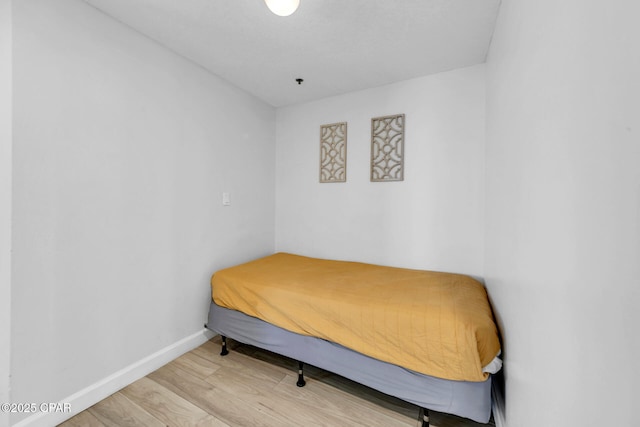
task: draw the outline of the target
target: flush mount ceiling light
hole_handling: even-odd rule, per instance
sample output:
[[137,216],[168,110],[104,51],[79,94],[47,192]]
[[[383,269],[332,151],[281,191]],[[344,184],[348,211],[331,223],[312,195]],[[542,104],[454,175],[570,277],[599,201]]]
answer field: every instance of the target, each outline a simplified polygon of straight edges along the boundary
[[269,9],[275,14],[279,16],[288,16],[294,13],[297,9],[301,0],[264,0]]

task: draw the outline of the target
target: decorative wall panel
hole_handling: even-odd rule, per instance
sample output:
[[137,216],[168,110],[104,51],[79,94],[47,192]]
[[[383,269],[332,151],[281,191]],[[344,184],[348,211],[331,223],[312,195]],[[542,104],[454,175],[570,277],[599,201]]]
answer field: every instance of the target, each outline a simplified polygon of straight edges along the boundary
[[371,182],[400,181],[404,180],[404,140],[405,118],[404,114],[372,118],[371,125]]
[[346,182],[347,138],[347,122],[342,122],[333,124],[323,125],[320,128],[320,183],[342,182]]

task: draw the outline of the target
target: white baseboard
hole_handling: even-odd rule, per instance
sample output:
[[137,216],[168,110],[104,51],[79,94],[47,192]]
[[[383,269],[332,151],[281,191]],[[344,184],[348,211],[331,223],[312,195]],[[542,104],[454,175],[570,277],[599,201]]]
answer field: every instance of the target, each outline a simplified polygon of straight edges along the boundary
[[63,422],[130,384],[152,372],[185,353],[199,346],[216,335],[212,332],[204,329],[160,350],[141,360],[132,364],[109,376],[67,397],[59,402],[70,404],[71,411],[67,412],[39,412],[17,423],[12,427],[49,427]]

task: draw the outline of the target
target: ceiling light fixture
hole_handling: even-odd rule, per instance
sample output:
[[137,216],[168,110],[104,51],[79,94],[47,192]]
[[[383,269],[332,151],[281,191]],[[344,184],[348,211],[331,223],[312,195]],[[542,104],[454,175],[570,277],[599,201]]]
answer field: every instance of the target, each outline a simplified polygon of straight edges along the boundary
[[269,9],[275,14],[279,16],[288,16],[294,13],[297,9],[301,0],[264,0]]

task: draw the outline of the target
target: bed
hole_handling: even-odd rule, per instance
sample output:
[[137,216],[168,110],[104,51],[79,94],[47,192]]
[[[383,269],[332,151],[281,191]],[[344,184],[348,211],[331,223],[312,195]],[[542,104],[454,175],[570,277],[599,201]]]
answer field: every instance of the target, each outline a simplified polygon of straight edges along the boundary
[[298,386],[304,386],[303,364],[308,363],[419,406],[424,412],[423,426],[428,426],[428,410],[453,414],[486,424],[491,416],[491,376],[501,368],[498,333],[484,287],[474,279],[464,275],[389,267],[360,263],[319,259],[284,253],[275,254],[219,271],[212,276],[212,298],[206,327],[222,336],[222,354],[227,354],[226,337],[298,360],[300,365]]

